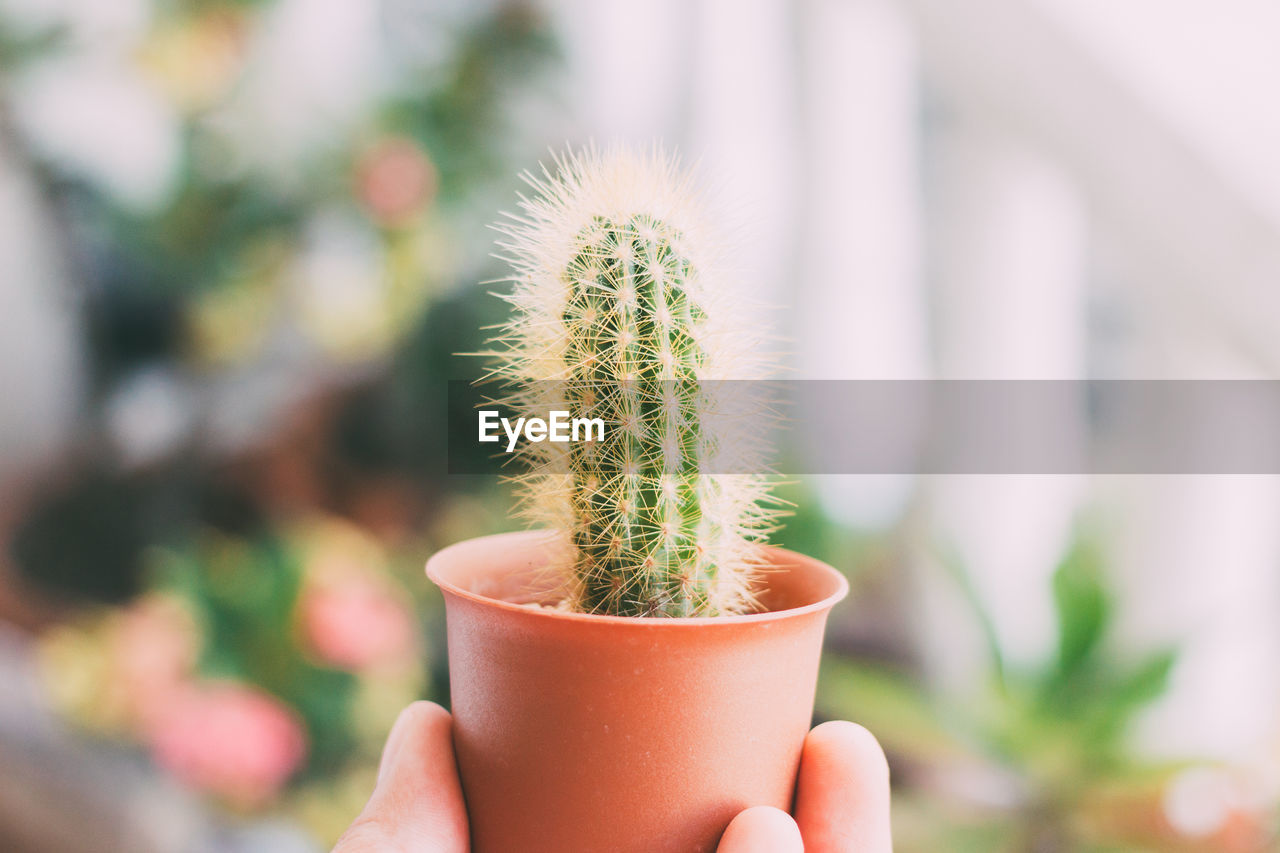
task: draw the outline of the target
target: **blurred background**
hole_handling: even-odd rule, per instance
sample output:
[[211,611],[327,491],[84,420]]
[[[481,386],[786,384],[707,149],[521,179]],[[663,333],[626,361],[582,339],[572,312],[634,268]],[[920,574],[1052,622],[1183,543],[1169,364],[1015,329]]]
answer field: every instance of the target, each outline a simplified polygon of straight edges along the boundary
[[[1280,362],[1280,8],[1265,0],[793,0],[462,2],[458,0],[0,0],[0,787],[0,847],[18,851],[325,850],[370,793],[381,743],[399,708],[418,696],[447,702],[441,604],[420,573],[426,555],[450,541],[510,528],[509,493],[491,478],[446,476],[437,449],[447,429],[446,380],[475,375],[462,358],[503,315],[488,223],[513,204],[519,174],[567,143],[662,140],[697,163],[738,234],[737,287],[777,308],[769,318],[787,338],[790,375],[808,379],[1277,378]],[[1269,477],[900,477],[808,477],[783,489],[799,508],[776,539],[846,570],[854,595],[833,615],[817,713],[861,721],[883,740],[895,771],[895,832],[899,851],[1275,851],[1280,778],[1280,483]]]

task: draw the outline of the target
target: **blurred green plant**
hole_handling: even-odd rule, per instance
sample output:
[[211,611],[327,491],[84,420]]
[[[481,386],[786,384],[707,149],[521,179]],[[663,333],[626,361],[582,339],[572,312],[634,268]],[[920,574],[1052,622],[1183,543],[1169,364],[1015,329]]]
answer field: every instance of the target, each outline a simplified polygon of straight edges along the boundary
[[[73,3],[34,15],[64,22],[36,27],[17,11],[0,7],[0,144],[7,167],[27,172],[40,191],[43,234],[66,261],[87,373],[83,427],[56,480],[37,470],[13,520],[20,572],[38,591],[64,599],[118,600],[136,592],[142,546],[183,541],[202,523],[270,528],[301,508],[363,516],[382,514],[407,527],[441,504],[440,495],[464,483],[445,478],[432,448],[444,444],[443,382],[449,354],[478,346],[482,291],[458,283],[482,277],[484,261],[466,243],[485,230],[489,206],[476,198],[515,180],[510,163],[531,144],[513,107],[533,105],[557,51],[547,18],[537,5],[519,0],[445,8],[379,3],[377,34],[378,81],[360,94],[352,116],[295,156],[271,160],[271,143],[253,122],[295,105],[263,79],[263,45],[279,39],[271,18],[280,0],[150,0],[145,22],[125,48],[96,44],[92,16]],[[21,121],[17,105],[50,70],[62,88],[61,119],[111,114],[84,68],[86,55],[102,61],[176,123],[178,153],[172,183],[153,204],[138,204]],[[128,452],[131,436],[167,419],[178,426],[165,440],[137,455]],[[403,38],[397,15],[420,16],[429,38]],[[295,421],[307,421],[306,441],[287,433]],[[141,403],[134,392],[143,385],[160,391]],[[240,98],[259,106],[237,114]]]
[[243,813],[288,812],[298,815],[319,839],[331,843],[360,808],[376,769],[381,745],[399,709],[420,696],[431,661],[412,598],[398,580],[386,550],[364,531],[331,518],[312,518],[280,534],[244,539],[209,532],[180,548],[154,552],[152,582],[144,594],[124,607],[90,612],[45,634],[40,641],[40,660],[48,689],[57,706],[90,730],[140,744],[160,767],[220,803]]
[[[7,26],[0,19],[0,72],[11,72],[57,48],[62,42],[64,35],[58,28],[45,29],[34,32],[21,32]],[[0,85],[0,98],[5,93]]]
[[1023,853],[1075,853],[1079,851],[1198,851],[1202,853],[1274,850],[1275,837],[1265,815],[1242,812],[1225,816],[1220,826],[1196,838],[1177,831],[1166,811],[1165,796],[1192,764],[1150,761],[1132,749],[1129,735],[1138,716],[1165,692],[1177,653],[1167,648],[1130,661],[1114,644],[1115,600],[1106,583],[1105,561],[1097,541],[1080,536],[1052,576],[1058,636],[1054,654],[1034,667],[1010,667],[989,616],[960,560],[945,555],[940,562],[961,590],[986,641],[988,676],[975,695],[957,699],[925,691],[907,672],[845,658],[827,657],[819,690],[819,714],[858,720],[876,733],[895,761],[897,775],[896,832],[899,850]]
[[[161,204],[139,206],[84,173],[8,119],[7,98],[0,97],[0,127],[8,146],[28,164],[51,203],[86,300],[96,386],[104,392],[140,364],[174,362],[208,366],[244,365],[261,356],[282,316],[321,351],[340,362],[383,357],[413,325],[429,298],[458,274],[456,224],[467,203],[500,175],[514,148],[510,105],[534,86],[556,49],[543,16],[533,5],[510,1],[438,26],[454,28],[441,61],[422,64],[417,57],[388,57],[388,84],[372,93],[357,118],[290,162],[297,176],[281,180],[254,167],[254,143],[228,134],[224,109],[257,85],[251,51],[276,0],[201,0],[154,4],[151,27],[136,50],[135,71],[161,94],[179,120],[178,171]],[[58,28],[29,34],[0,22],[0,68],[16,69],[60,62],[80,48]],[[23,87],[25,77],[15,74],[4,90]]]

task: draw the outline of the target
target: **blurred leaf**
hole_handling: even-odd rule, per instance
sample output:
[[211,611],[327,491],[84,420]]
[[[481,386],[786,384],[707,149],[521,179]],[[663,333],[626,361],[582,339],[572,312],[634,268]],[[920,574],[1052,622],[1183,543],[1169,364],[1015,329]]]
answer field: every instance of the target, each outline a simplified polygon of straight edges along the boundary
[[855,721],[873,731],[887,750],[900,754],[935,760],[942,756],[962,754],[968,752],[945,726],[940,715],[928,695],[905,676],[885,668],[827,655],[823,660],[816,705],[819,714],[823,717]]
[[1177,659],[1177,650],[1167,649],[1152,655],[1136,668],[1134,672],[1117,687],[1114,694],[1118,705],[1130,708],[1141,707],[1160,697],[1167,690],[1170,676]]
[[956,583],[980,628],[987,648],[994,682],[999,690],[1004,690],[1006,685],[1006,663],[996,630],[993,617],[982,601],[971,576],[959,555],[952,550],[939,548],[937,554],[940,564],[946,572]]
[[1177,659],[1177,650],[1167,649],[1151,655],[1117,681],[1111,683],[1100,693],[1092,737],[1099,744],[1114,743],[1119,748],[1118,742],[1126,732],[1135,715],[1166,692],[1171,674]]
[[42,57],[63,47],[66,43],[67,35],[64,27],[59,26],[32,33],[19,33],[6,26],[0,20],[0,71],[12,71],[31,61]]
[[1053,576],[1053,596],[1059,622],[1059,644],[1057,666],[1058,675],[1063,678],[1069,678],[1079,672],[1097,648],[1104,635],[1111,616],[1112,604],[1102,581],[1101,556],[1096,544],[1084,538],[1079,538]]

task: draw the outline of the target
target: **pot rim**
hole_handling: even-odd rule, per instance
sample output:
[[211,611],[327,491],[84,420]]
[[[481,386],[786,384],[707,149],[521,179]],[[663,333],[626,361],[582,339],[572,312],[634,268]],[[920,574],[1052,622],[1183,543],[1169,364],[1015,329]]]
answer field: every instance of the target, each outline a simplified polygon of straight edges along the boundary
[[795,562],[827,575],[837,583],[834,591],[821,599],[801,606],[777,610],[719,616],[679,617],[642,617],[584,613],[536,607],[486,596],[461,587],[442,577],[441,568],[442,559],[479,541],[496,544],[498,540],[542,539],[551,542],[554,538],[554,530],[522,530],[475,537],[452,544],[438,551],[427,560],[425,570],[427,577],[444,592],[483,606],[528,617],[567,622],[663,627],[702,627],[775,621],[830,609],[846,597],[849,591],[849,583],[844,574],[828,564],[815,558],[773,545],[762,545],[767,553],[795,558]]

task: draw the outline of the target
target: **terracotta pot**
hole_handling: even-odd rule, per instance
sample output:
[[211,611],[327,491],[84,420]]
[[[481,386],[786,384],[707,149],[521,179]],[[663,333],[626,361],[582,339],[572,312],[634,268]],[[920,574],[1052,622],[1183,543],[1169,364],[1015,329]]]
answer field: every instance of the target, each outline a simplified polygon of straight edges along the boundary
[[810,725],[823,632],[829,610],[847,594],[847,581],[832,567],[795,553],[772,547],[760,595],[767,612],[721,618],[647,619],[586,615],[522,606],[544,590],[551,539],[536,531],[477,538],[442,550],[427,563],[427,574],[445,593],[455,744],[476,853],[713,850],[730,819],[745,807],[766,804],[789,810],[803,741]]

